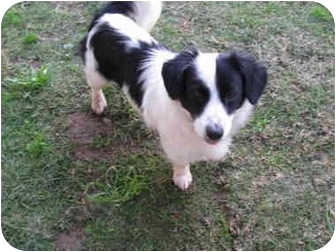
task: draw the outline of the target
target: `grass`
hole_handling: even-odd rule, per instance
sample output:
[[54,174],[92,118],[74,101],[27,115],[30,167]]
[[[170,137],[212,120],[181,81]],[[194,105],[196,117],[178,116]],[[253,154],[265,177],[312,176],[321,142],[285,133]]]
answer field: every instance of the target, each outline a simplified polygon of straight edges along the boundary
[[331,13],[330,14],[329,10],[322,6],[317,6],[313,8],[312,7],[310,15],[316,19],[316,20],[321,21],[332,22],[333,20]]
[[26,145],[26,151],[30,154],[36,157],[40,156],[44,151],[46,147],[45,136],[42,134],[37,134],[31,142]]
[[35,70],[34,69],[30,69],[26,72],[25,73],[21,73],[19,77],[10,78],[6,78],[6,87],[11,90],[22,91],[35,91],[39,90],[49,82],[50,77],[48,74],[48,69],[45,65],[39,69]]
[[235,139],[231,154],[223,163],[200,163],[193,165],[194,185],[187,193],[181,192],[171,184],[171,168],[161,151],[155,134],[149,132],[116,87],[112,85],[105,91],[109,106],[104,118],[91,115],[89,91],[84,79],[82,64],[77,52],[77,44],[84,35],[93,13],[102,6],[98,2],[23,2],[10,7],[2,21],[1,81],[2,135],[1,211],[2,231],[8,243],[21,250],[52,250],[68,248],[74,250],[315,250],[327,244],[334,231],[334,165],[335,161],[334,130],[334,23],[330,12],[321,5],[311,2],[166,2],[162,15],[152,34],[156,39],[176,51],[191,43],[208,52],[241,49],[249,51],[262,60],[269,70],[269,83],[263,97],[250,122]]
[[20,14],[12,9],[10,9],[5,13],[7,14],[3,17],[2,24],[3,26],[14,25],[14,26],[21,25],[23,23],[23,19],[21,15],[22,14]]
[[37,42],[38,38],[39,37],[35,34],[31,33],[27,33],[24,38],[24,43],[29,44]]
[[84,196],[88,201],[97,202],[118,203],[125,202],[139,195],[141,191],[148,187],[148,183],[145,177],[141,175],[139,171],[135,167],[131,166],[127,166],[127,170],[123,167],[125,166],[119,167],[112,166],[107,170],[105,175],[101,178],[88,184],[84,192]]

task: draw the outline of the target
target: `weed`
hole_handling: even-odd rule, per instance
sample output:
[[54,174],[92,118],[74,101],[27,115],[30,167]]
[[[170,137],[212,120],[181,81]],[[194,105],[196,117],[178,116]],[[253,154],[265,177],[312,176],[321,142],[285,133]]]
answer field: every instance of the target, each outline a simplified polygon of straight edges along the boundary
[[23,19],[21,14],[12,9],[9,9],[5,14],[2,21],[2,27],[8,26],[11,25],[18,26],[22,24],[23,24]]
[[227,239],[228,245],[229,243],[230,249],[233,245],[234,239],[231,233],[230,226],[226,219],[221,219],[220,221],[219,219],[221,230],[220,229],[220,234],[226,241]]
[[35,34],[33,33],[29,33],[25,35],[24,39],[24,43],[27,44],[31,44],[37,42],[38,38],[39,37]]
[[31,154],[34,157],[38,157],[42,155],[47,146],[46,140],[44,135],[40,133],[38,133],[31,142],[26,145],[26,149],[30,155]]
[[322,6],[317,6],[313,8],[312,7],[310,14],[312,17],[319,21],[326,22],[328,22],[333,21],[331,13],[328,10],[328,9]]
[[335,221],[334,223],[335,215],[333,209],[332,209],[329,207],[327,207],[327,209],[325,213],[325,219],[327,227],[328,228],[330,233],[333,233],[335,228]]
[[95,202],[106,202],[121,203],[131,199],[140,194],[142,190],[148,187],[148,182],[144,176],[140,175],[138,171],[132,166],[128,167],[117,167],[113,166],[108,169],[106,173],[102,179],[92,182],[88,184],[84,193],[87,200]]
[[48,67],[47,66],[43,66],[37,70],[33,69],[29,69],[26,73],[22,73],[19,77],[7,78],[5,80],[5,84],[6,82],[10,90],[17,91],[37,91],[44,87],[46,85],[47,85],[50,80],[50,75],[48,71]]
[[91,144],[90,144],[92,148],[96,148],[97,149],[106,147],[112,143],[112,139],[108,136],[104,136],[98,135],[100,136],[95,136]]

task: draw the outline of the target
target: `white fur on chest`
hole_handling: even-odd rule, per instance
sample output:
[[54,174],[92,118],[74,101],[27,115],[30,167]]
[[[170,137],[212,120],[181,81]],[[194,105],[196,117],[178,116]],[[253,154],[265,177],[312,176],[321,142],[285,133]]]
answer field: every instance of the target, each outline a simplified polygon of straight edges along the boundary
[[211,145],[207,143],[195,133],[191,120],[190,122],[187,116],[179,115],[175,113],[168,114],[168,120],[159,123],[159,132],[162,145],[168,157],[173,163],[182,164],[186,164],[204,160],[218,160],[223,158],[227,152],[231,141],[231,137],[227,137],[217,144],[215,145]]
[[181,165],[203,160],[218,160],[224,157],[228,150],[231,140],[228,136],[219,143],[215,145],[207,144],[203,139],[198,136],[194,130],[192,122],[187,113],[183,111],[178,103],[162,97],[162,94],[160,98],[157,95],[156,99],[152,99],[152,105],[148,107],[143,107],[143,113],[144,119],[148,126],[155,129],[159,134],[162,146],[171,162]]

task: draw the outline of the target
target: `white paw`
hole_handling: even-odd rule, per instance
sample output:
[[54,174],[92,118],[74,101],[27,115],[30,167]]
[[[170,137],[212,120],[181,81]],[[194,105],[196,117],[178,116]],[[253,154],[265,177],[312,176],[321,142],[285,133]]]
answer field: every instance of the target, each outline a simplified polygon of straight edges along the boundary
[[192,176],[190,172],[187,173],[178,175],[173,177],[173,180],[174,184],[182,190],[187,190],[191,184],[192,180]]
[[105,99],[104,95],[100,95],[93,98],[95,99],[92,99],[92,104],[91,106],[94,113],[98,115],[102,114],[107,105],[106,99]]

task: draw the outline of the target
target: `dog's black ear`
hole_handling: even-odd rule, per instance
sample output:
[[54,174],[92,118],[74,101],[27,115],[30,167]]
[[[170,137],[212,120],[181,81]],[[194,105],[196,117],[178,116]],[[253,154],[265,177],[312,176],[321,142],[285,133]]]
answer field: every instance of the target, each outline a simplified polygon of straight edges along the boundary
[[267,71],[264,66],[257,62],[253,56],[244,52],[233,52],[229,60],[234,67],[239,70],[242,75],[244,79],[244,84],[245,96],[251,104],[255,105],[259,99],[266,85],[267,81]]
[[180,52],[176,57],[164,63],[162,69],[162,75],[165,87],[170,98],[174,100],[179,98],[183,92],[184,88],[184,71],[191,65],[193,61],[198,55],[198,50],[195,48],[189,47]]

